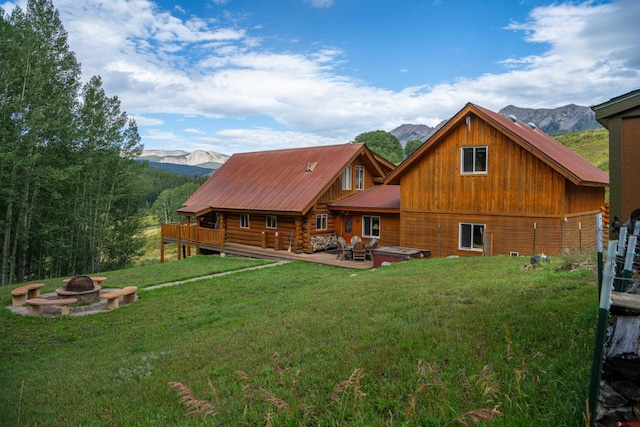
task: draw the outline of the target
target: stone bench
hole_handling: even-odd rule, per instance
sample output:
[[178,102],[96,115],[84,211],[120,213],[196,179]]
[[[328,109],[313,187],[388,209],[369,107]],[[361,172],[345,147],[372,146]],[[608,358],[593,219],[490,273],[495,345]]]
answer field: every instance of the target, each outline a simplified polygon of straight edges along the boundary
[[21,306],[26,303],[27,299],[38,298],[40,294],[40,289],[46,285],[38,282],[37,284],[32,284],[24,285],[15,289],[11,290],[12,300],[12,306]]
[[70,312],[68,305],[71,304],[77,303],[77,298],[55,299],[50,299],[34,298],[32,299],[27,299],[26,302],[28,306],[29,314],[31,316],[37,316],[43,314],[43,306],[57,305],[61,306],[61,315],[68,315]]
[[137,286],[129,286],[122,289],[109,292],[102,294],[100,297],[107,300],[107,309],[111,310],[119,307],[119,298],[122,297],[124,303],[131,303],[136,301]]

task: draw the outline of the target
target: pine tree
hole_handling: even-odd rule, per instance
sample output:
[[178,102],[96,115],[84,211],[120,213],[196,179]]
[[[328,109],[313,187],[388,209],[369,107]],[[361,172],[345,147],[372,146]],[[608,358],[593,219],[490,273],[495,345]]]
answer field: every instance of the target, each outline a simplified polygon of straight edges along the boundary
[[31,243],[38,240],[51,238],[48,227],[34,227],[44,188],[43,184],[47,182],[52,158],[46,154],[49,148],[67,144],[73,139],[72,116],[75,104],[79,79],[79,65],[67,44],[67,35],[50,0],[28,0],[26,13],[17,7],[8,18],[3,14],[0,38],[3,42],[2,56],[0,64],[4,85],[0,108],[2,113],[2,178],[3,196],[0,207],[3,216],[2,229],[2,259],[0,263],[0,283],[5,284],[25,280],[28,266],[35,258]]

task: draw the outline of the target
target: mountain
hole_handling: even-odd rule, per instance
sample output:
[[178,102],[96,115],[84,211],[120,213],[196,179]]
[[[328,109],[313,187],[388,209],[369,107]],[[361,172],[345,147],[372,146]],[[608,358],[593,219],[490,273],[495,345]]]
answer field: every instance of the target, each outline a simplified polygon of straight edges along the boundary
[[403,124],[389,132],[393,135],[397,137],[403,147],[404,147],[407,141],[416,140],[424,141],[430,137],[434,133],[448,121],[443,121],[435,127],[430,127],[426,125],[418,124],[419,125],[411,124]]
[[217,169],[230,157],[216,152],[197,150],[191,153],[180,150],[167,151],[163,150],[144,150],[139,160],[149,162],[149,166],[171,171],[177,173],[196,175],[206,175]]
[[553,109],[538,109],[522,108],[510,105],[500,110],[499,114],[506,116],[513,115],[519,120],[526,123],[531,122],[544,132],[551,135],[580,131],[598,129],[602,127],[595,119],[595,113],[591,108],[572,104]]
[[[500,110],[499,114],[506,116],[513,115],[519,120],[526,123],[533,123],[544,132],[551,135],[603,128],[595,119],[595,114],[591,108],[572,104],[553,109],[540,109],[522,108],[510,105]],[[418,124],[404,124],[390,131],[390,133],[397,137],[403,147],[407,141],[419,139],[418,140],[424,141],[428,138],[448,121],[445,120],[433,128],[426,125]]]
[[216,152],[197,150],[189,153],[181,150],[166,151],[162,150],[144,150],[140,158],[149,162],[164,163],[168,163],[181,165],[196,166],[204,168],[217,169],[230,157]]

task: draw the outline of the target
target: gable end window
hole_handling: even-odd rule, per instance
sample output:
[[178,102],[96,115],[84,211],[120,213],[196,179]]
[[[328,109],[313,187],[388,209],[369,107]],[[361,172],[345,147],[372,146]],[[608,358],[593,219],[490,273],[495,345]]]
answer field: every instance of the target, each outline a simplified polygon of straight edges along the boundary
[[240,227],[243,228],[250,228],[249,214],[241,214],[240,217]]
[[342,177],[342,190],[351,190],[352,188],[352,172],[351,165],[348,165],[343,172]]
[[463,147],[461,150],[461,173],[466,174],[487,174],[487,167],[488,158],[487,153],[488,149],[487,146],[478,146],[474,147]]
[[266,228],[273,229],[277,228],[277,216],[273,215],[267,215],[266,218]]
[[463,250],[482,251],[483,247],[483,237],[485,228],[485,224],[481,224],[459,223],[459,249]]
[[328,226],[327,225],[327,214],[319,214],[317,215],[316,216],[316,230],[327,230]]
[[355,171],[355,189],[358,190],[363,190],[364,188],[364,180],[365,170],[364,166],[356,166]]

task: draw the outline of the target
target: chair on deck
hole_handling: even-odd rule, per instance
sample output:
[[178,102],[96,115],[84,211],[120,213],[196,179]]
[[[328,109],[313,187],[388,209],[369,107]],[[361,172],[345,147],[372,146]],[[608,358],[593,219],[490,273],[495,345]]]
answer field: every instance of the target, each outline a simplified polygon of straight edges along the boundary
[[338,251],[337,259],[340,260],[348,260],[352,258],[352,254],[350,248],[348,248],[345,241],[342,237],[338,237],[337,241]]
[[366,248],[363,242],[362,241],[358,241],[354,244],[353,250],[353,254],[352,254],[354,262],[355,261],[365,261],[366,259]]
[[377,247],[379,243],[379,240],[375,238],[372,238],[368,246],[366,248],[366,254],[365,259],[368,258],[372,260],[373,260],[373,252]]
[[355,235],[351,237],[351,239],[350,243],[353,245],[355,245],[358,241],[362,242],[362,238],[359,236]]

